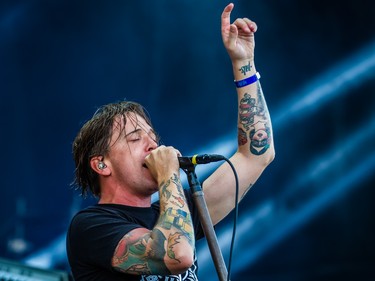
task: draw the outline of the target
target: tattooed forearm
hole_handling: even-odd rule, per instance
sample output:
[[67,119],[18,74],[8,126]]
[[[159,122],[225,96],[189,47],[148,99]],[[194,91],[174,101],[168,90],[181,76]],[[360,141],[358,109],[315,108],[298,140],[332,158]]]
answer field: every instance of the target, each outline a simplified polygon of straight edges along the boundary
[[272,135],[271,128],[270,119],[260,83],[258,80],[257,85],[257,95],[258,99],[257,106],[258,110],[257,111],[257,116],[259,117],[259,121],[252,125],[250,131],[250,150],[253,154],[257,155],[261,155],[265,153],[269,148],[271,143]]
[[174,200],[171,200],[170,202],[177,207],[182,208],[185,206],[185,202],[184,201],[180,196],[176,196],[172,195],[172,196]]
[[185,195],[179,178],[175,173],[173,176],[166,182],[168,183],[162,185],[160,189],[161,193],[160,210],[160,216],[157,225],[164,233],[169,233],[166,249],[168,257],[178,262],[180,262],[175,254],[176,247],[179,247],[181,242],[188,243],[193,249],[194,245],[194,232],[192,224],[192,221],[188,207],[186,203]]
[[272,134],[269,114],[267,108],[259,81],[257,83],[257,89],[256,98],[252,97],[249,93],[245,93],[239,104],[239,124],[243,126],[243,128],[238,128],[238,142],[239,146],[244,145],[248,143],[248,138],[250,141],[250,150],[252,154],[257,155],[261,155],[265,153],[270,146],[272,138]]
[[257,155],[261,155],[265,153],[268,149],[270,146],[271,132],[270,127],[268,127],[266,122],[261,122],[259,121],[251,127],[250,134],[250,150],[253,154]]
[[[185,201],[182,199],[184,195],[183,193],[183,189],[181,185],[180,181],[177,175],[173,173],[173,176],[165,182],[163,181],[160,188],[161,196],[165,197],[166,200],[170,200],[172,198],[174,199],[169,202],[181,208],[185,206]],[[173,195],[171,189],[170,191],[170,186],[172,182],[176,186],[177,190],[177,195]]]
[[173,227],[180,231],[185,235],[189,242],[191,242],[193,238],[193,231],[191,223],[191,218],[190,214],[180,209],[176,209],[168,208],[166,212],[164,212],[161,216],[160,226],[165,229],[169,230]]
[[247,136],[245,131],[241,128],[238,128],[238,144],[239,146],[244,145],[246,144],[248,140],[247,141]]
[[161,186],[160,190],[161,196],[163,196],[167,199],[169,199],[171,195],[171,191],[167,189],[170,185],[170,181],[171,183],[170,179],[165,182],[163,181],[161,184]]
[[183,234],[182,234],[178,232],[171,234],[168,238],[168,240],[167,253],[170,258],[179,262],[180,264],[181,262],[176,256],[174,250],[174,246],[175,246],[180,243],[180,240],[182,236],[183,238]]
[[249,94],[245,93],[243,98],[240,100],[239,111],[239,120],[240,122],[246,130],[247,131],[249,130],[249,126],[254,123],[254,117],[256,113],[256,106],[255,102],[256,102],[255,98],[252,98]]

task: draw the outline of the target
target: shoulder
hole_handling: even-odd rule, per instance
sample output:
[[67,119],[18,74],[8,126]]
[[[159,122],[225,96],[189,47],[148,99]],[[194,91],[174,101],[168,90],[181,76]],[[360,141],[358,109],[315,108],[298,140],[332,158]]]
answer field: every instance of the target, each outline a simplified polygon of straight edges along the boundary
[[127,233],[132,230],[141,226],[132,219],[130,214],[126,212],[126,207],[125,209],[120,206],[111,205],[111,206],[95,205],[79,211],[72,219],[68,231],[67,236],[69,243],[77,244],[93,245],[99,245],[106,241],[105,243],[108,247],[108,243],[114,245]]
[[73,216],[72,220],[72,224],[77,223],[79,224],[89,219],[92,220],[109,218],[107,217],[111,216],[116,216],[118,215],[120,211],[115,208],[110,208],[104,207],[100,205],[95,205],[86,208],[79,211]]
[[77,230],[86,232],[87,231],[91,231],[96,229],[100,229],[100,227],[104,226],[108,227],[112,225],[119,225],[123,223],[127,220],[126,212],[120,206],[110,205],[112,206],[100,205],[94,205],[81,210],[75,214],[71,221],[70,226],[70,230]]
[[143,227],[151,229],[157,220],[159,212],[159,205],[152,206],[152,208],[142,208],[123,205],[111,204],[98,204],[86,208],[78,212],[72,219],[70,228],[72,230],[76,229],[80,231],[92,231],[98,229],[98,230],[105,227],[124,231],[139,227]]

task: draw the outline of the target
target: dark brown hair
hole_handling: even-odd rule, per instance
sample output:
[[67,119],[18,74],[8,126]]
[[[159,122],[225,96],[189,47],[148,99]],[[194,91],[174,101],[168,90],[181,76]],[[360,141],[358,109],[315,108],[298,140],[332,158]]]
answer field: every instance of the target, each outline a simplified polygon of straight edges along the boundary
[[94,196],[100,196],[100,186],[97,173],[90,167],[90,160],[96,156],[104,156],[108,152],[113,132],[113,126],[114,122],[117,117],[122,117],[124,121],[123,127],[120,130],[124,130],[127,118],[130,113],[135,113],[141,117],[152,127],[150,119],[148,114],[144,107],[138,103],[129,101],[122,101],[120,102],[107,104],[100,107],[95,113],[92,118],[83,125],[76,137],[73,143],[73,156],[76,168],[75,171],[75,179],[73,184],[80,188],[82,196],[86,196],[89,190]]

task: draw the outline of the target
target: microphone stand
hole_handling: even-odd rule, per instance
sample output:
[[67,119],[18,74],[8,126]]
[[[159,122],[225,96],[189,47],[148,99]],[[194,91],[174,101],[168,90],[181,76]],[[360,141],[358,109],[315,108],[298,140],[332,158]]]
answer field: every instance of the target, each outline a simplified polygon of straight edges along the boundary
[[217,239],[204,197],[204,194],[198,179],[195,172],[195,165],[191,163],[191,165],[183,169],[187,175],[188,181],[193,195],[193,199],[198,210],[200,220],[212,257],[218,276],[220,281],[226,281],[228,274],[227,270]]

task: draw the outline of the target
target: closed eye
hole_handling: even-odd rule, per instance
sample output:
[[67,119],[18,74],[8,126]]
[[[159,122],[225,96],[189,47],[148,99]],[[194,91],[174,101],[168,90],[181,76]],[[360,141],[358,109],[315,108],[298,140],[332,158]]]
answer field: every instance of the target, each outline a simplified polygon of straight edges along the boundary
[[132,138],[127,141],[131,142],[135,142],[140,140],[140,138]]
[[125,136],[128,142],[133,142],[137,141],[141,139],[140,134],[140,129],[137,129],[129,133]]
[[159,138],[156,134],[152,129],[147,133],[143,130],[139,128],[129,133],[125,136],[128,142],[135,142],[141,140],[146,134],[150,138],[157,144],[159,143]]

